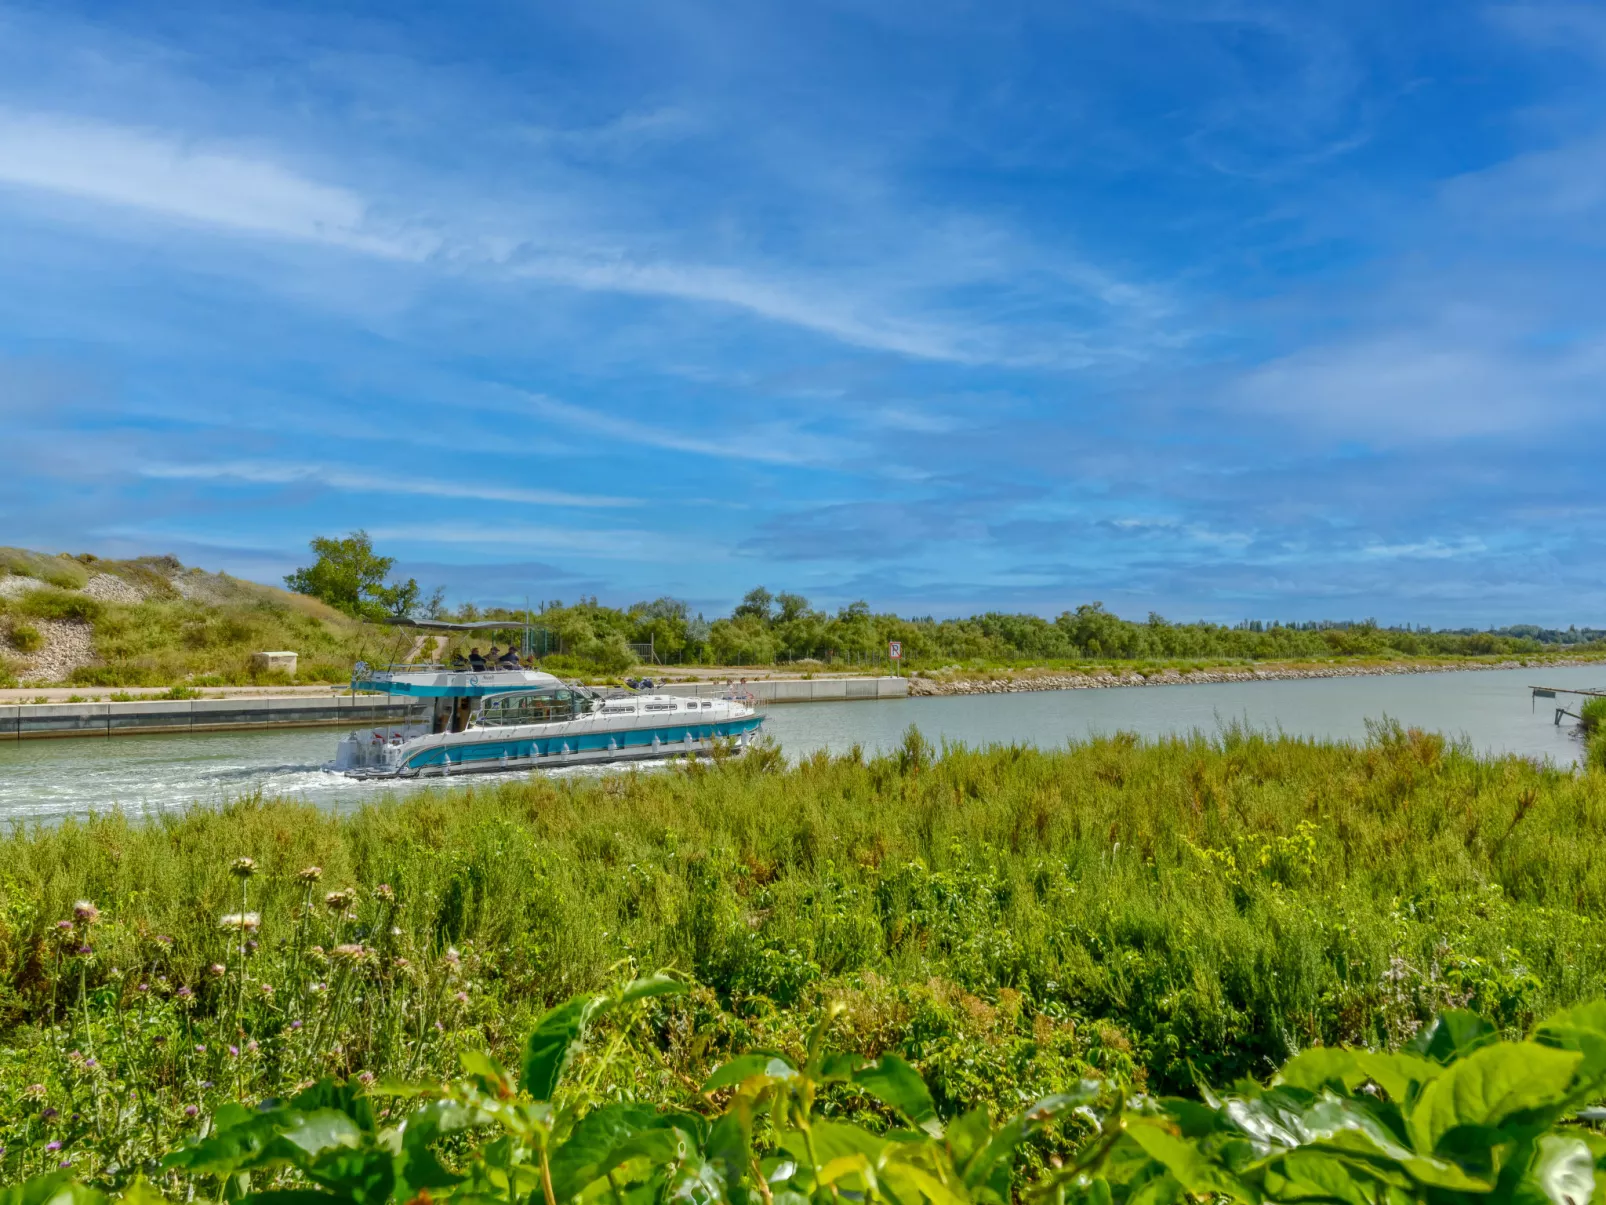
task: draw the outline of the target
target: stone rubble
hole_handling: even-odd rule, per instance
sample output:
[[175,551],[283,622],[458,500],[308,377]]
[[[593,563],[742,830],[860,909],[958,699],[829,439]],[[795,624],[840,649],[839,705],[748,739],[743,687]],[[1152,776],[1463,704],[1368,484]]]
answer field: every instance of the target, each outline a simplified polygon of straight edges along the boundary
[[23,684],[65,681],[74,669],[93,664],[95,660],[92,642],[93,626],[85,622],[37,619],[26,621],[38,630],[43,640],[41,648],[27,657],[17,658],[21,664],[17,680]]
[[[1530,664],[1522,660],[1506,660],[1496,663],[1403,663],[1338,665],[1299,667],[1273,666],[1238,669],[1201,669],[1186,673],[1171,668],[1145,676],[1135,671],[1116,673],[1110,671],[1039,673],[1028,671],[985,679],[911,677],[909,684],[910,696],[939,696],[1215,683],[1251,682],[1489,670],[1516,669]],[[1562,664],[1586,664],[1584,660],[1560,659],[1533,666],[1537,669]]]

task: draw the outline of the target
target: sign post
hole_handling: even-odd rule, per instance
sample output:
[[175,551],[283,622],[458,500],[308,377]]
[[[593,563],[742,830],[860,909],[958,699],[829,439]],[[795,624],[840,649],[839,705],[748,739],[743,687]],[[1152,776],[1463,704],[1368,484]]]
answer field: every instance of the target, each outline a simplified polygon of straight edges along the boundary
[[895,677],[897,675],[902,655],[902,648],[901,641],[889,641],[889,659],[891,660]]

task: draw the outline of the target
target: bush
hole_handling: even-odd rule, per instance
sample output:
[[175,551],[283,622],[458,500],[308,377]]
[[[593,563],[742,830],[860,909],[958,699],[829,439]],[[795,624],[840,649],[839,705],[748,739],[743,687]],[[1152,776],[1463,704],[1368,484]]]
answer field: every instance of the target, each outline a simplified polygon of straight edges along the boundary
[[37,628],[24,624],[20,624],[13,627],[9,634],[9,642],[14,649],[25,654],[37,651],[43,645],[43,639]]
[[64,621],[93,622],[102,618],[106,609],[99,600],[70,590],[53,587],[45,587],[21,596],[14,608],[18,613],[42,619]]
[[1593,697],[1586,700],[1579,710],[1579,727],[1586,736],[1593,735],[1596,731],[1606,727],[1606,697]]
[[161,685],[167,680],[165,676],[147,667],[126,665],[84,666],[73,669],[66,680],[69,685],[99,687],[126,686],[152,686]]

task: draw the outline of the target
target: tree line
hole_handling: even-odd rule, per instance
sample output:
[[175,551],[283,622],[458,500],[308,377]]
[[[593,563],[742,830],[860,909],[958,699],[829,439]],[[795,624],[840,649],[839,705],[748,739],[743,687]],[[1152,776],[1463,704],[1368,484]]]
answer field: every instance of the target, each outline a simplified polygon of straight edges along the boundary
[[763,665],[798,662],[866,664],[886,660],[889,642],[901,641],[905,662],[927,666],[972,662],[1032,663],[1081,660],[1296,659],[1340,657],[1517,655],[1606,646],[1606,632],[1593,629],[1543,629],[1530,625],[1494,630],[1437,630],[1379,625],[1375,620],[1295,622],[1247,620],[1231,626],[1203,621],[1174,623],[1152,612],[1142,622],[1121,618],[1095,601],[1049,617],[993,611],[964,618],[905,617],[874,611],[860,600],[828,612],[800,594],[755,587],[727,615],[710,620],[681,600],[666,596],[620,608],[603,605],[594,597],[543,603],[536,612],[468,604],[448,610],[439,589],[427,597],[415,581],[386,584],[394,560],[376,555],[367,534],[359,531],[343,540],[314,539],[315,564],[285,578],[291,589],[321,598],[354,617],[423,616],[461,621],[507,619],[512,624],[534,623],[540,632],[537,652],[612,672],[649,659],[669,664]]

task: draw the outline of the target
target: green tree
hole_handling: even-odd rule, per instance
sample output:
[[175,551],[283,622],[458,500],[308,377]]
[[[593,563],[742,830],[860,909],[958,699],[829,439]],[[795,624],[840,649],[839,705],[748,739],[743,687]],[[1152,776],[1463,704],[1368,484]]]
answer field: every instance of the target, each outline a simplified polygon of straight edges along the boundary
[[385,615],[404,616],[417,609],[420,602],[420,589],[415,579],[389,585],[385,582],[395,559],[377,555],[366,531],[358,530],[343,539],[316,537],[309,544],[316,558],[313,565],[298,569],[284,579],[288,588],[298,593],[316,597],[353,617],[375,618]]

